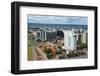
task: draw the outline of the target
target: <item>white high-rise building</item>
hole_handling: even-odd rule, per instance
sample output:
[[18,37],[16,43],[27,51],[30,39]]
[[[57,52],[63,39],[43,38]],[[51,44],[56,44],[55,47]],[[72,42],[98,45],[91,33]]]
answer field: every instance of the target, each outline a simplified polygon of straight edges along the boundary
[[66,49],[72,51],[77,50],[77,36],[73,31],[67,30],[62,31],[64,32],[64,45]]

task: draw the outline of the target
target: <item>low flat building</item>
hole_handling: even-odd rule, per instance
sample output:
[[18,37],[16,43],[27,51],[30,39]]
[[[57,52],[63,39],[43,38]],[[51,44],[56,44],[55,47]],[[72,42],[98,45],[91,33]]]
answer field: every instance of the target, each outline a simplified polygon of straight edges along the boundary
[[37,39],[39,39],[43,41],[47,40],[48,41],[56,39],[56,30],[55,32],[43,30],[39,30],[41,31],[37,32]]

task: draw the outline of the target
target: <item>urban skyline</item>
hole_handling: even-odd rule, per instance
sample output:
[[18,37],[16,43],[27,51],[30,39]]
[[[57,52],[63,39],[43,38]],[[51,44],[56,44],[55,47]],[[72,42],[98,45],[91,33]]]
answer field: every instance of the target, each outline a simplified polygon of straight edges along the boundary
[[28,59],[29,61],[34,60],[50,60],[55,59],[53,60],[64,59],[68,59],[73,58],[71,59],[75,58],[73,59],[82,58],[88,58],[88,26],[87,28],[88,24],[88,18],[86,17],[81,17],[73,16],[75,17],[69,16],[71,17],[67,16],[64,17],[60,16],[48,16],[40,15],[42,16],[38,15],[40,16],[33,15],[29,15],[28,18],[28,23],[27,21],[28,25]]

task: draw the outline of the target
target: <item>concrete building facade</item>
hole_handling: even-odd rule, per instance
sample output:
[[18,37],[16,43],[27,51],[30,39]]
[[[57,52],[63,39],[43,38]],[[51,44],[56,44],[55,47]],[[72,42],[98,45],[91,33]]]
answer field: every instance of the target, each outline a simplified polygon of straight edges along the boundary
[[48,41],[51,40],[56,39],[56,32],[49,31],[43,30],[39,30],[41,31],[37,32],[37,39],[39,39],[43,41],[48,40]]
[[64,33],[64,45],[68,51],[69,50],[72,51],[77,50],[77,35],[72,31],[63,31]]
[[81,43],[87,44],[87,40],[88,42],[87,38],[88,40],[87,33],[86,31],[82,33],[81,36]]

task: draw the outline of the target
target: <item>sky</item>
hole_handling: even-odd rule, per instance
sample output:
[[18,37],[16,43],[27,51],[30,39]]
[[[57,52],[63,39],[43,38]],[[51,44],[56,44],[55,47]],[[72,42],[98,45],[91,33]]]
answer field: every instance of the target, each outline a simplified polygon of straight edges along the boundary
[[83,25],[87,25],[88,23],[88,17],[78,16],[48,16],[44,15],[46,16],[42,15],[28,15],[28,23],[37,23],[50,24],[72,24]]

